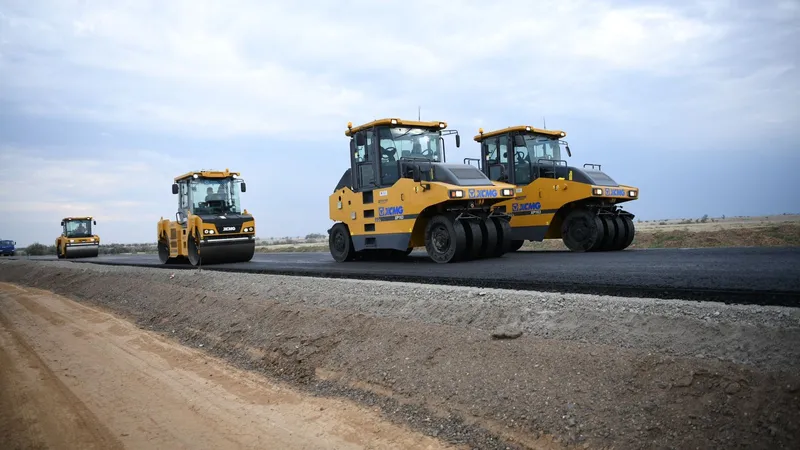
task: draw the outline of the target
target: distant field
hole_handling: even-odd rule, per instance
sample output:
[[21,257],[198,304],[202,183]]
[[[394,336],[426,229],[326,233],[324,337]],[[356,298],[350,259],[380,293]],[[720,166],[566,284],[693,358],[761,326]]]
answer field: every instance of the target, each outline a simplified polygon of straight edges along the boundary
[[[693,248],[771,246],[800,246],[800,215],[775,215],[771,216],[741,217],[678,219],[647,221],[636,222],[636,235],[630,248]],[[526,243],[522,249],[541,250],[560,250],[566,248],[560,240],[549,240],[541,243]]]
[[[788,215],[712,218],[710,217],[646,221],[636,222],[636,236],[630,248],[697,248],[720,247],[769,246],[800,246],[800,215]],[[328,251],[327,241],[322,241],[293,244],[260,245],[256,250],[263,253],[274,252],[307,252]],[[521,248],[525,250],[565,250],[566,248],[560,240],[548,240],[540,243],[527,243]]]

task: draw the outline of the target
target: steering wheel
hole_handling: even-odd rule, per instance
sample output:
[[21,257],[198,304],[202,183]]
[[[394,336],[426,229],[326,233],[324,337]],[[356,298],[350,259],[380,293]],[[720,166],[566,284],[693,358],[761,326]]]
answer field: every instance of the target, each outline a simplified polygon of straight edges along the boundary
[[433,156],[433,150],[427,148],[421,152],[423,156],[427,157],[428,158],[432,158]]
[[396,156],[397,150],[395,147],[381,147],[381,158],[392,159],[396,160]]
[[516,161],[520,163],[524,162],[525,156],[525,154],[524,153],[520,151],[516,151],[515,153]]

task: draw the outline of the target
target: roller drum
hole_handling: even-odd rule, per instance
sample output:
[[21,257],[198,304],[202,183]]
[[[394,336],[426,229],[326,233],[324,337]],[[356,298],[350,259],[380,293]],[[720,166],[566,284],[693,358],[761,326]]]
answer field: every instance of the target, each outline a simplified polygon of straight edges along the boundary
[[65,248],[66,259],[93,257],[97,257],[99,253],[99,244],[95,243],[89,243],[85,244],[67,244]]
[[203,240],[200,242],[199,253],[202,265],[247,262],[251,260],[255,252],[255,239],[245,237],[243,238],[209,240]]

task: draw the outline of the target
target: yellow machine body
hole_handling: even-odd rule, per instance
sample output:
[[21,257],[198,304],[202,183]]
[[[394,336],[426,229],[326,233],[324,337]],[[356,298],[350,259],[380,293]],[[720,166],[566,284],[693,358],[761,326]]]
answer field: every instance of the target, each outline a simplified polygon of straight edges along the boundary
[[350,165],[329,198],[330,217],[335,223],[329,231],[329,243],[332,256],[339,262],[376,256],[405,256],[418,247],[424,247],[434,261],[442,263],[480,258],[501,256],[510,249],[510,216],[499,211],[492,211],[490,206],[514,197],[514,185],[491,181],[481,172],[470,165],[445,163],[444,135],[456,134],[456,147],[460,147],[460,138],[456,131],[446,130],[446,123],[437,121],[413,121],[398,119],[381,119],[356,127],[349,124],[345,135],[350,137]]
[[58,259],[66,259],[90,257],[97,257],[99,253],[100,237],[93,233],[92,225],[96,225],[96,221],[90,216],[83,217],[67,217],[61,220],[62,234],[55,239],[55,245]]
[[178,209],[174,221],[162,217],[157,225],[157,236],[159,259],[164,264],[188,261],[192,265],[244,262],[252,260],[255,249],[255,219],[247,210],[241,208],[240,193],[246,192],[246,185],[239,172],[209,170],[201,170],[189,172],[175,178],[171,193],[178,196]]
[[543,129],[522,125],[484,133],[482,129],[473,139],[481,145],[480,169],[491,179],[506,181],[515,185],[515,198],[495,205],[511,215],[512,237],[512,250],[518,250],[526,240],[562,239],[571,251],[602,251],[623,250],[631,244],[635,233],[632,213],[620,209],[620,204],[639,199],[639,189],[633,186],[619,184],[603,172],[598,164],[586,164],[582,167],[572,167],[562,157],[562,150],[571,156],[568,144],[562,140],[567,135],[564,131]]

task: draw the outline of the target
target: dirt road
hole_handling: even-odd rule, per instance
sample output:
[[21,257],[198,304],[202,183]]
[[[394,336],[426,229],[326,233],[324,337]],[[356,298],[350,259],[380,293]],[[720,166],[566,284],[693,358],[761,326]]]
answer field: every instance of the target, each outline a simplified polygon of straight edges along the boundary
[[175,344],[117,317],[44,291],[0,283],[0,440],[6,448],[69,448],[92,449],[146,448],[197,449],[251,448],[276,449],[423,448],[432,449],[449,448],[435,440],[381,420],[375,412],[345,401],[316,398],[278,385],[265,378],[233,368],[201,352]]

